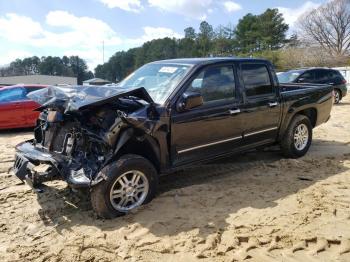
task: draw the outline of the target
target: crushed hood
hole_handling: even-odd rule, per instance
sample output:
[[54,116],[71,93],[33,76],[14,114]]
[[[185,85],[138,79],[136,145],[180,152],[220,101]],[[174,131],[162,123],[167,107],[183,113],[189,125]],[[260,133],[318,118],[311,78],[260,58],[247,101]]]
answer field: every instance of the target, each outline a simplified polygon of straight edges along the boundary
[[106,103],[110,103],[122,97],[132,96],[143,100],[149,103],[153,104],[154,102],[148,93],[145,88],[127,89],[116,86],[50,86],[30,93],[26,96],[42,106],[37,110],[50,107],[63,109],[66,112],[82,110],[92,107],[101,105]]

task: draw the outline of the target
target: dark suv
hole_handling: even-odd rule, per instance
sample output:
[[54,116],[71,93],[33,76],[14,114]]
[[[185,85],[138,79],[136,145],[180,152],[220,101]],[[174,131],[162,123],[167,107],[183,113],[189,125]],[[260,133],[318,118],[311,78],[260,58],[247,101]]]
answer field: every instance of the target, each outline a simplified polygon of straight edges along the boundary
[[340,72],[337,70],[325,68],[306,68],[304,69],[300,69],[292,70],[279,74],[278,77],[280,83],[303,83],[326,84],[334,86],[334,101],[337,105],[341,100],[347,93],[347,88],[346,81]]

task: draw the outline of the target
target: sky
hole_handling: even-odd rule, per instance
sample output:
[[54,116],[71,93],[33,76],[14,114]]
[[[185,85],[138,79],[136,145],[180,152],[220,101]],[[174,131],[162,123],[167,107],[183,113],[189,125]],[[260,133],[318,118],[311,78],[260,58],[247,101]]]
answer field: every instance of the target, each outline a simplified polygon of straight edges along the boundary
[[140,46],[145,42],[154,39],[166,37],[182,38],[184,28],[191,26],[197,30],[201,21],[205,20],[211,24],[215,29],[218,25],[237,24],[238,20],[247,13],[260,14],[268,8],[279,8],[290,28],[291,33],[295,28],[295,23],[299,15],[327,1],[325,0],[312,0],[308,1],[300,0],[200,0],[0,0],[0,65],[5,65],[17,58],[22,58],[32,56],[49,56],[78,55],[87,61],[90,70],[94,70],[97,65],[107,61],[109,57],[118,51]]

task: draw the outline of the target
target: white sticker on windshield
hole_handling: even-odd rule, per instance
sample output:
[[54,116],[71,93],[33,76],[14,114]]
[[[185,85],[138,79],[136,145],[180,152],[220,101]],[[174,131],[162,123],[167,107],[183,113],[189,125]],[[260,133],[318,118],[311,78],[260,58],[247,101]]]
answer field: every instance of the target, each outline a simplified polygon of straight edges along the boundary
[[177,69],[177,67],[163,66],[165,67],[161,67],[159,71],[161,73],[174,73]]

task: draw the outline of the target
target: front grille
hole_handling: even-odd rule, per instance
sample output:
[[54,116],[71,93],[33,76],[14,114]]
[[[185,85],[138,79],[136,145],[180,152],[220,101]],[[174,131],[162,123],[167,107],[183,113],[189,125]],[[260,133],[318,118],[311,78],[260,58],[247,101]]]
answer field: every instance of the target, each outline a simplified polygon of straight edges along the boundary
[[13,171],[16,176],[23,181],[24,180],[26,175],[27,175],[27,166],[29,161],[24,157],[21,154],[17,153],[16,152],[15,161],[13,167]]
[[20,168],[21,170],[21,168],[25,162],[23,158],[22,158],[18,155],[16,155],[16,156],[13,168],[14,170],[14,172],[17,172]]

